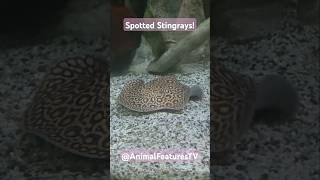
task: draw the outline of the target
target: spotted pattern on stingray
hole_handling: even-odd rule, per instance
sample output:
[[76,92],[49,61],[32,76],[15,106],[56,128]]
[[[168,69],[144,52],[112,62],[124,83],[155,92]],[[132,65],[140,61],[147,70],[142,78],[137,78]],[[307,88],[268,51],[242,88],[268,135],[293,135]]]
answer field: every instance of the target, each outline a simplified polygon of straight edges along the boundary
[[240,136],[249,129],[254,111],[254,105],[256,93],[256,89],[255,82],[251,78],[228,70],[222,65],[217,63],[213,63],[211,73],[211,84],[212,84],[210,89],[211,93],[210,101],[212,106],[211,113],[213,128],[210,128],[214,131],[212,132],[214,144],[213,152],[218,153],[226,151],[231,149],[234,144],[238,141]]
[[109,157],[109,149],[108,145],[109,139],[109,135],[107,125],[107,120],[108,116],[107,111],[108,108],[106,99],[108,96],[108,80],[106,70],[106,66],[101,62],[88,56],[84,58],[71,58],[58,63],[53,67],[45,77],[36,94],[30,106],[26,112],[25,127],[27,131],[36,135],[56,145],[61,148],[79,155],[94,158],[99,158],[103,159]]
[[127,83],[122,90],[119,97],[119,103],[129,109],[140,112],[148,112],[160,110],[182,110],[186,104],[189,100],[190,96],[190,88],[178,82],[174,75],[164,76],[155,79],[145,84],[143,80],[132,80]]

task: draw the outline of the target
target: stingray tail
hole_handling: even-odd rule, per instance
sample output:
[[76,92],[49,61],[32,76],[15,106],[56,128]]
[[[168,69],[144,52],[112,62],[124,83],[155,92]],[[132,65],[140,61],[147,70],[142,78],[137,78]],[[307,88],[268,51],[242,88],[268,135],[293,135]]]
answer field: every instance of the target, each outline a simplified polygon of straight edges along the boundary
[[201,100],[203,96],[203,92],[201,88],[199,87],[201,86],[196,85],[194,87],[193,85],[190,89],[190,99],[192,100],[196,100],[194,101],[198,100]]
[[266,75],[257,85],[257,91],[255,107],[255,114],[254,119],[257,121],[267,121],[267,123],[275,123],[280,121],[287,120],[293,118],[296,113],[298,109],[298,94],[295,87],[293,87],[291,83],[282,77],[277,75]]

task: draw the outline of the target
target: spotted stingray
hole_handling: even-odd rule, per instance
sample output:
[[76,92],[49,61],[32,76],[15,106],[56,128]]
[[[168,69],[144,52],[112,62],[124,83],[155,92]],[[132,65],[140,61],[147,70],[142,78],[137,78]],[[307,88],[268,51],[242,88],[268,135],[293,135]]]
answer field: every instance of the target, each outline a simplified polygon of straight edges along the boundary
[[125,107],[131,110],[141,112],[149,112],[161,110],[176,110],[178,111],[183,109],[190,99],[192,97],[201,98],[202,94],[201,89],[197,86],[189,87],[181,83],[177,80],[175,76],[170,75],[168,76],[162,76],[151,81],[145,84],[144,81],[138,79],[129,81],[123,88],[120,94],[119,99],[119,103]]
[[53,66],[45,77],[42,83],[39,87],[33,100],[26,112],[25,121],[25,126],[26,130],[63,149],[79,155],[94,158],[99,158],[103,159],[109,157],[109,149],[108,145],[109,139],[107,124],[107,120],[108,116],[107,112],[108,82],[106,66],[101,62],[89,57],[83,58],[73,58],[62,61]]
[[233,149],[236,143],[238,143],[241,137],[245,135],[248,131],[255,118],[261,113],[260,116],[265,112],[265,116],[273,112],[275,116],[271,119],[276,119],[277,115],[285,115],[282,117],[291,117],[296,113],[298,102],[298,96],[296,91],[289,81],[278,75],[267,75],[259,81],[257,81],[251,77],[231,71],[221,64],[214,61],[211,70],[211,107],[211,121],[212,129],[211,137],[213,144],[213,148],[211,148],[211,157],[213,157],[215,165],[224,165],[228,164],[228,155]]

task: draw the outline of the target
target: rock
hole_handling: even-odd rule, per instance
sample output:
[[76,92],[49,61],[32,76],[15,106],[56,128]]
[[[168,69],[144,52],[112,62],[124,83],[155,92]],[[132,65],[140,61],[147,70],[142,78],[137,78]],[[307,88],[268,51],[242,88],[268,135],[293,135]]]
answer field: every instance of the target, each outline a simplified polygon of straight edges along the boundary
[[[180,1],[150,1],[148,8],[147,7],[146,17],[165,18],[195,18],[197,21],[197,26],[199,26],[205,19],[203,1],[199,0],[182,0]],[[179,42],[191,32],[148,32],[144,33],[145,37],[151,48],[154,55],[156,61],[161,58],[171,47],[175,47]],[[186,56],[178,60],[180,64],[197,62],[204,59],[201,55],[204,54],[209,54],[209,43],[204,43],[200,47],[196,49],[191,52],[188,52],[188,56]],[[209,39],[209,36],[206,38]]]

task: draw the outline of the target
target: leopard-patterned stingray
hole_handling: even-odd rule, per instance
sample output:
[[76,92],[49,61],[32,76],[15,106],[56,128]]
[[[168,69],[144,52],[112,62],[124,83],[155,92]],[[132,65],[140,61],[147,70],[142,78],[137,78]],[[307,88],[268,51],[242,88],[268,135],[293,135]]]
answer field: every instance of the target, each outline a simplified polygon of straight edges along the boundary
[[108,83],[106,66],[101,62],[88,56],[84,58],[71,58],[58,63],[53,67],[45,77],[36,94],[30,106],[26,112],[25,127],[28,132],[35,134],[61,148],[79,155],[88,157],[106,159],[109,155],[109,150],[108,146],[109,138],[107,124],[107,111]]
[[163,76],[155,79],[145,84],[143,80],[132,80],[127,83],[122,90],[119,97],[119,103],[125,107],[131,110],[141,112],[149,112],[161,110],[182,110],[192,96],[193,97],[200,99],[202,95],[201,89],[197,86],[189,87],[178,82],[175,76],[170,75],[168,76]]
[[250,78],[233,72],[226,69],[222,66],[215,65],[213,68],[212,75],[213,83],[211,100],[213,107],[213,122],[214,130],[213,128],[214,144],[214,152],[220,152],[231,149],[232,147],[237,141],[242,134],[248,129],[251,122],[254,111],[254,105],[256,93],[255,82]]
[[258,82],[251,78],[231,71],[227,69],[222,65],[217,63],[213,63],[211,73],[211,97],[210,101],[212,106],[211,113],[211,118],[213,127],[212,129],[211,137],[213,141],[213,148],[211,148],[212,157],[215,159],[214,164],[223,164],[226,158],[227,154],[244,134],[247,132],[254,118],[258,112],[265,111],[268,113],[273,111],[279,115],[279,113],[285,115],[280,117],[292,117],[297,110],[298,100],[298,96],[294,87],[285,79],[277,75],[268,75]]

